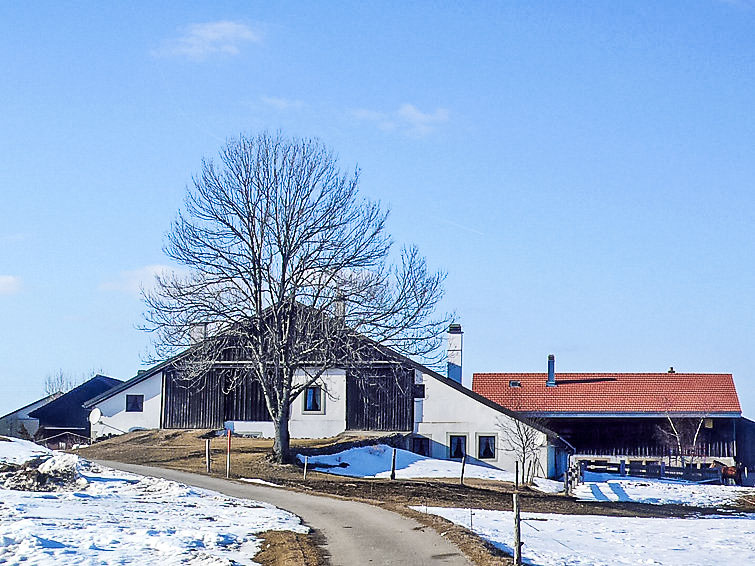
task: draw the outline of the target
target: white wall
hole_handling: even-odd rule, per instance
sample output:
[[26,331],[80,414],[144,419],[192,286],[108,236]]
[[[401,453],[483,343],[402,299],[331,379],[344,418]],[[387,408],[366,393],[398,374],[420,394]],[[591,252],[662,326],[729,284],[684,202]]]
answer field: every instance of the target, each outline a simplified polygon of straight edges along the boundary
[[[415,371],[415,383],[425,383],[425,399],[415,399],[415,419],[414,434],[430,438],[431,457],[449,459],[449,435],[466,435],[467,453],[474,458],[478,457],[478,437],[482,435],[494,435],[496,439],[496,459],[486,459],[480,461],[501,469],[514,471],[516,456],[504,439],[502,429],[511,427],[514,422],[512,418],[468,396],[434,377]],[[545,476],[548,472],[548,456],[546,435],[542,434],[539,463],[541,468],[536,475]]]
[[54,396],[48,396],[24,408],[7,415],[0,420],[0,434],[8,436],[19,436],[20,432],[20,427],[24,427],[29,434],[33,437],[36,433],[39,427],[39,421],[29,416],[31,412],[53,400]]
[[[104,400],[96,405],[102,413],[102,417],[99,423],[92,426],[92,437],[96,438],[111,434],[119,434],[140,429],[150,429],[159,428],[161,424],[160,420],[162,404],[162,371]],[[126,395],[144,395],[143,412],[126,412]]]
[[[334,369],[328,371],[321,376],[316,383],[323,387],[322,401],[323,411],[316,413],[308,413],[303,410],[305,398],[303,393],[292,402],[289,426],[289,433],[292,438],[325,438],[334,436],[346,430],[346,378],[344,370]],[[225,426],[240,434],[253,434],[268,438],[274,436],[274,430],[271,422],[228,421]],[[302,372],[295,376],[295,383],[301,383],[305,381],[306,377]]]

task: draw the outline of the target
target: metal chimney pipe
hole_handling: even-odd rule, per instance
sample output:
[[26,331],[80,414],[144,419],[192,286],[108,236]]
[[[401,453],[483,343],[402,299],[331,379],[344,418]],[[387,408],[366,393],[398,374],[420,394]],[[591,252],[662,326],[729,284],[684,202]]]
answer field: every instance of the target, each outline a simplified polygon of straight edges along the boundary
[[555,357],[552,353],[548,357],[548,375],[547,379],[546,386],[551,387],[556,387],[555,372]]

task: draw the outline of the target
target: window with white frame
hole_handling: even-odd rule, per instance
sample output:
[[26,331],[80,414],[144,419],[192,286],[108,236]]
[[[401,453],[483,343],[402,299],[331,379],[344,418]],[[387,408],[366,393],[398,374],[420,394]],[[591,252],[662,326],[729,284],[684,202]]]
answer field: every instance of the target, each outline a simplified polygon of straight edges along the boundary
[[318,385],[313,385],[306,388],[304,398],[304,406],[303,411],[309,413],[324,413],[323,397],[322,392],[322,387]]
[[496,435],[478,435],[478,459],[482,460],[489,459],[496,459]]
[[449,437],[449,457],[453,459],[462,459],[466,454],[466,445],[467,439],[466,435],[458,435],[450,434]]

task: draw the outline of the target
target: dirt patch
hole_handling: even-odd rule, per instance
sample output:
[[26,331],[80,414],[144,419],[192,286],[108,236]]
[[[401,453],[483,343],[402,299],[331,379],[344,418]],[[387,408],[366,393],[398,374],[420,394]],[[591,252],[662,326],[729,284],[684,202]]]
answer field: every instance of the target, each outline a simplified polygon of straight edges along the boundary
[[268,531],[257,536],[263,539],[261,550],[253,559],[263,566],[324,566],[326,563],[319,546],[314,543],[312,537],[299,533],[288,531]]

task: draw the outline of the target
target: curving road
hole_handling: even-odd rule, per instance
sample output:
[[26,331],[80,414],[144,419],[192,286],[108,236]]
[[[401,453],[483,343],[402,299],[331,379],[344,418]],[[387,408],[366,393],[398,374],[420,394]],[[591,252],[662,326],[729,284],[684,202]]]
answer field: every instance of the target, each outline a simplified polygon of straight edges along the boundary
[[230,496],[257,500],[267,502],[298,515],[308,525],[317,531],[325,540],[323,548],[331,566],[391,565],[432,566],[437,565],[472,566],[471,562],[461,553],[459,549],[432,529],[400,515],[368,504],[300,493],[282,489],[253,484],[248,484],[202,475],[160,468],[109,461],[97,461],[102,465],[137,474],[168,479],[197,487],[216,491]]

